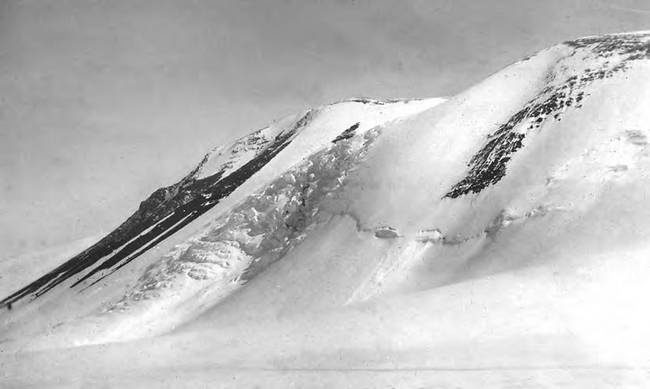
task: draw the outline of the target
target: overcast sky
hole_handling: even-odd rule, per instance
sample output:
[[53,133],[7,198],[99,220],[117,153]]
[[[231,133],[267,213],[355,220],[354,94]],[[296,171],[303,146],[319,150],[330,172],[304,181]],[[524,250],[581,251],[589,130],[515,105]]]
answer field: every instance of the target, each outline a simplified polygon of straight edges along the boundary
[[650,1],[525,0],[327,1],[166,1],[156,0],[124,1],[58,0],[10,1],[0,1],[0,219],[0,258],[110,231],[138,207],[139,202],[158,187],[171,184],[187,173],[211,147],[231,140],[286,114],[352,96],[387,97],[425,97],[451,95],[460,91],[506,65],[547,46],[579,36],[650,28]]

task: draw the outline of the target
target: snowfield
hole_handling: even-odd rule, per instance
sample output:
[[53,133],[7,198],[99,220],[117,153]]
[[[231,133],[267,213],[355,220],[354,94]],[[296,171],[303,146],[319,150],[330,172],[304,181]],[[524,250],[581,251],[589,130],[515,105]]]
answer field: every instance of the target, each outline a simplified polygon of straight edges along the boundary
[[180,182],[156,192],[117,230],[33,283],[32,275],[2,301],[8,309],[0,311],[0,384],[9,387],[348,387],[641,388],[650,386],[650,309],[644,298],[650,294],[650,198],[650,110],[650,32],[584,38],[560,44],[510,66],[459,95],[445,99],[393,100],[352,99],[289,116],[234,143],[214,149]]

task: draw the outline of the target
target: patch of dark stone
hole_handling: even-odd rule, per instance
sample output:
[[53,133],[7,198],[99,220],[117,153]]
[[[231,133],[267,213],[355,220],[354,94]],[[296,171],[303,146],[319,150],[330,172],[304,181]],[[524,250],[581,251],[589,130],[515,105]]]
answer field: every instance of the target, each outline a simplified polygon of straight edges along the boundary
[[355,135],[355,131],[359,128],[360,124],[360,122],[358,122],[345,130],[332,141],[332,143],[336,143],[342,140],[348,139],[354,136]]

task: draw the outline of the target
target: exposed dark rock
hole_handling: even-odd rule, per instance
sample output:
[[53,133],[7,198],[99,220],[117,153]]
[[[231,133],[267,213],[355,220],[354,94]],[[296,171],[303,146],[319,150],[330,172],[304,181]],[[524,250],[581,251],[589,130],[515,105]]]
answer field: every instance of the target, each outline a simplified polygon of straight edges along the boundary
[[332,141],[332,143],[336,143],[342,140],[347,139],[348,139],[354,136],[355,132],[359,127],[360,126],[360,122],[358,122],[345,130]]

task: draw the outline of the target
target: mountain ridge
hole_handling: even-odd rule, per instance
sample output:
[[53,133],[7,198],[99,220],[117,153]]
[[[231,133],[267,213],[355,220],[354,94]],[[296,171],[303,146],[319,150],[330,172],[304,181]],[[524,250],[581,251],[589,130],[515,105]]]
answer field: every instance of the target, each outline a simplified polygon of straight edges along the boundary
[[[649,33],[578,39],[551,47],[506,68],[464,92],[446,99],[382,102],[361,98],[306,111],[256,132],[229,148],[214,149],[173,190],[158,193],[150,205],[143,206],[156,220],[135,231],[119,250],[81,271],[70,265],[67,279],[31,300],[52,284],[43,283],[19,296],[13,313],[2,312],[4,338],[17,340],[1,347],[33,349],[124,342],[160,336],[216,335],[221,328],[236,333],[243,324],[263,334],[265,323],[277,323],[284,340],[293,333],[282,327],[303,319],[295,331],[308,339],[313,333],[325,334],[341,320],[336,340],[365,349],[375,342],[385,348],[422,344],[444,347],[446,336],[465,350],[467,338],[524,337],[534,344],[536,337],[557,341],[567,335],[576,343],[616,351],[616,331],[633,321],[629,335],[644,340],[642,297],[642,254],[648,233],[645,192],[650,170],[646,101],[650,100]],[[359,334],[355,316],[374,326],[381,317],[382,325],[369,344],[352,336]],[[617,313],[602,329],[589,323],[604,323],[600,310]],[[269,339],[265,356],[281,358]],[[175,208],[174,198],[183,203],[186,189],[194,198]],[[393,342],[392,332],[400,333],[405,343]],[[165,201],[170,201],[171,216],[164,216]],[[512,356],[517,352],[503,349],[497,351]],[[354,312],[353,318],[345,319],[343,312]],[[413,322],[398,315],[413,314]],[[344,327],[357,329],[349,336]],[[29,321],[37,313],[42,320]],[[537,320],[544,314],[553,320]]]

